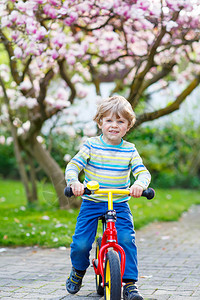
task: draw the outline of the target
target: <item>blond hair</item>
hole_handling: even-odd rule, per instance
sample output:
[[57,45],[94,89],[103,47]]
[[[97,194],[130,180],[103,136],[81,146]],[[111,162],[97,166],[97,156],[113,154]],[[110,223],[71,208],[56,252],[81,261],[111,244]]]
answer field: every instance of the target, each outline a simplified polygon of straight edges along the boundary
[[118,96],[113,96],[106,99],[102,100],[100,104],[98,105],[96,114],[93,119],[93,120],[97,122],[98,125],[101,125],[102,119],[103,117],[109,113],[113,114],[117,116],[118,119],[120,116],[124,117],[128,122],[129,129],[130,128],[135,124],[136,118],[135,114],[130,104],[124,97],[117,95]]

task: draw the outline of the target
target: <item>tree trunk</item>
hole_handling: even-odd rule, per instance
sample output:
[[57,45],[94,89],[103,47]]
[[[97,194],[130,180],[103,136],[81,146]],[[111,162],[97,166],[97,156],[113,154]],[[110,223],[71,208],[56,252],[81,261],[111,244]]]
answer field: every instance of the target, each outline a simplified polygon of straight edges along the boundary
[[17,134],[17,130],[15,126],[13,124],[13,119],[12,112],[10,108],[9,100],[4,83],[0,75],[0,86],[2,87],[4,95],[4,101],[8,111],[9,117],[9,123],[11,131],[12,139],[13,137],[14,151],[15,155],[19,169],[20,176],[25,189],[26,196],[28,203],[32,203],[34,198],[29,186],[29,182],[25,166],[25,163],[22,157],[21,153],[21,149],[18,138]]
[[36,181],[37,183],[36,174],[33,158],[29,153],[28,155],[28,160],[30,168],[30,181],[32,193],[33,202],[36,202],[38,199],[37,190],[37,186]]
[[34,202],[34,198],[29,186],[29,182],[28,177],[26,171],[25,164],[21,155],[21,151],[18,140],[17,135],[16,129],[11,122],[11,131],[13,139],[14,147],[14,151],[17,162],[19,169],[20,176],[25,189],[26,196],[28,203],[30,203]]
[[33,139],[32,142],[31,152],[34,157],[52,182],[56,191],[58,199],[59,204],[61,209],[68,209],[73,206],[74,199],[68,198],[64,195],[64,189],[66,186],[66,184],[63,171],[61,169],[57,163],[51,156],[49,152],[35,139]]

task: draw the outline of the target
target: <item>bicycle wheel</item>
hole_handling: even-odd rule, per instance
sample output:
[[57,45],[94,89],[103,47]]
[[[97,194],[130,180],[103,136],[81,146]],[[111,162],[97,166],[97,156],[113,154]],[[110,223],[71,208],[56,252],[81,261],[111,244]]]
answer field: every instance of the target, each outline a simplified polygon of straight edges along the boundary
[[[102,284],[102,276],[100,275],[95,275],[96,283],[96,290],[99,295],[104,295],[104,289],[101,284]],[[96,242],[96,252],[95,259],[98,259],[98,256],[101,245],[102,238],[100,237],[99,237]]]
[[121,273],[119,256],[117,252],[113,250],[110,250],[106,255],[106,259],[104,273],[104,280],[105,284],[104,289],[104,294],[105,300],[120,300],[121,298]]

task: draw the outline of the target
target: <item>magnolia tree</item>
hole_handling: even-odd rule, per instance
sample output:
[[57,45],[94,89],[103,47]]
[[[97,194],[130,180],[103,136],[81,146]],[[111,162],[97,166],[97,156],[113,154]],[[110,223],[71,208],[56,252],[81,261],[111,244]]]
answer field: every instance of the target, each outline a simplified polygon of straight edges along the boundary
[[[3,48],[7,53],[9,63],[1,66],[0,80],[1,88],[1,96],[5,103],[1,107],[1,124],[8,121],[14,143],[15,153],[18,163],[22,180],[24,184],[29,202],[36,198],[34,161],[37,161],[52,181],[57,193],[61,207],[65,207],[68,203],[63,195],[63,189],[65,185],[63,172],[47,150],[41,141],[40,134],[45,121],[60,113],[67,113],[68,109],[76,98],[84,98],[86,94],[85,84],[94,84],[97,96],[101,96],[101,82],[115,82],[115,87],[110,94],[119,93],[125,95],[138,115],[135,127],[147,121],[153,120],[177,110],[189,94],[196,88],[200,81],[199,41],[200,33],[200,24],[199,19],[200,5],[198,0],[67,0],[40,0],[18,1],[1,0],[0,9],[0,37]],[[149,110],[147,105],[149,87],[157,82],[159,88],[166,89],[170,80],[176,80],[184,88],[177,91],[170,103],[154,110]],[[27,174],[23,159],[25,154],[28,158],[32,188],[29,187]]]

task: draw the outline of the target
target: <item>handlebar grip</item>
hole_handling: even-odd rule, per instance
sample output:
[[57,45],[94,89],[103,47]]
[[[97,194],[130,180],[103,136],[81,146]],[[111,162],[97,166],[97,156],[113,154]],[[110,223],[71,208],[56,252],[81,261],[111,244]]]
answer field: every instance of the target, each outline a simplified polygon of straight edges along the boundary
[[[71,186],[70,188],[69,186],[65,188],[64,191],[64,195],[67,197],[72,197],[74,195]],[[91,194],[91,192],[87,187],[85,188],[84,189],[84,194],[89,195]]]
[[154,189],[150,188],[149,188],[145,190],[144,190],[142,194],[142,196],[147,198],[149,200],[153,199],[155,195],[155,193]]
[[[148,188],[148,189],[143,191],[142,196],[146,197],[149,200],[153,198],[154,198],[155,194],[155,192],[152,188]],[[72,188],[71,187],[67,187],[64,189],[64,193],[66,197],[70,197],[74,195],[72,191]],[[91,191],[86,187],[85,189],[84,187],[84,194],[89,195],[91,195]]]

